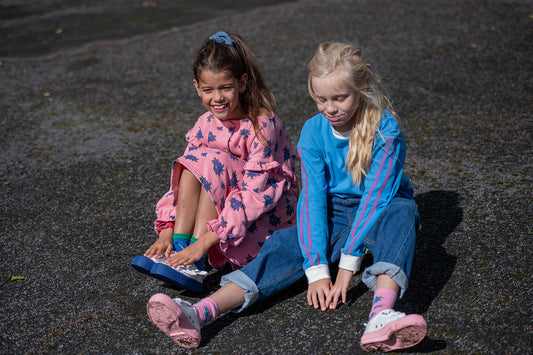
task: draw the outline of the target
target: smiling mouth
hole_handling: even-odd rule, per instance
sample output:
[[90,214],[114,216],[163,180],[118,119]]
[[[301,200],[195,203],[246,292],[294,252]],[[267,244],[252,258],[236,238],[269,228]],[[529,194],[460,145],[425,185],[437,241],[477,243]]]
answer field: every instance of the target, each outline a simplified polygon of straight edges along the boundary
[[229,105],[225,104],[222,104],[224,105],[212,105],[213,109],[218,112],[220,112],[224,111],[227,106]]

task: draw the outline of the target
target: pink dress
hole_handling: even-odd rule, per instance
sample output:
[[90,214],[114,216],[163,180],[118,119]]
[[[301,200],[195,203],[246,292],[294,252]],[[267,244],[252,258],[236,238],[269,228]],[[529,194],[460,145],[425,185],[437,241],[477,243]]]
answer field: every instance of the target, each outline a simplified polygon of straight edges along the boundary
[[289,227],[295,223],[298,192],[294,163],[296,151],[290,142],[281,122],[277,116],[258,118],[264,140],[256,135],[250,119],[221,121],[208,112],[200,116],[193,128],[186,135],[188,144],[183,155],[173,162],[170,191],[157,203],[155,226],[158,233],[165,228],[173,227],[176,211],[176,204],[181,173],[184,167],[192,172],[209,194],[220,217],[207,223],[207,227],[218,235],[220,242],[209,250],[209,262],[213,267],[220,268],[228,261],[237,267],[243,266],[256,257],[264,242],[275,230]]

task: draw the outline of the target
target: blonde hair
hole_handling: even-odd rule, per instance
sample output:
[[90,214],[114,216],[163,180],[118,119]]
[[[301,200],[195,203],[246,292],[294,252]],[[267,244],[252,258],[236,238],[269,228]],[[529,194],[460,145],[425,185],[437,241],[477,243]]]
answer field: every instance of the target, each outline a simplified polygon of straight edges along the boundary
[[313,77],[326,77],[334,72],[356,93],[361,94],[361,100],[356,114],[355,126],[350,135],[349,150],[346,159],[346,169],[351,173],[354,183],[359,186],[367,173],[372,161],[372,154],[375,138],[384,109],[388,109],[396,116],[377,76],[373,74],[369,66],[363,61],[360,50],[352,45],[335,42],[325,42],[320,44],[314,56],[308,64],[309,73],[308,82],[308,89],[312,98],[316,100],[316,96],[313,91],[311,83]]

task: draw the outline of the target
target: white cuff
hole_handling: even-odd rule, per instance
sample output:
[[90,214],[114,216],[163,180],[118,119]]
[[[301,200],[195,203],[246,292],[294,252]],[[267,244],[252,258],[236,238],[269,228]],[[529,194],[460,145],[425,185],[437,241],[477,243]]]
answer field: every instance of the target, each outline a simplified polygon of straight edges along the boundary
[[364,256],[356,256],[348,255],[341,253],[341,257],[339,263],[339,268],[345,269],[350,271],[355,272],[359,271],[363,260]]
[[309,284],[313,282],[317,281],[321,279],[331,278],[329,270],[329,266],[325,264],[321,264],[319,265],[313,266],[305,270],[305,273],[307,277],[308,281]]

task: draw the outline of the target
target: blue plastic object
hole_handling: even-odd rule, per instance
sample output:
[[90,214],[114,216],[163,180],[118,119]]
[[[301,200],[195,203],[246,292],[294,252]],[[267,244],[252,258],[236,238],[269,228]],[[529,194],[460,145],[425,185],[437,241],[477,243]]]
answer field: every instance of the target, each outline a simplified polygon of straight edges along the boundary
[[203,283],[195,280],[177,271],[173,268],[167,265],[163,264],[157,264],[152,267],[151,276],[155,278],[175,286],[196,292],[201,292]]
[[149,258],[142,255],[138,255],[132,260],[131,265],[134,268],[138,271],[148,275],[150,275],[152,267],[156,264],[153,260]]

